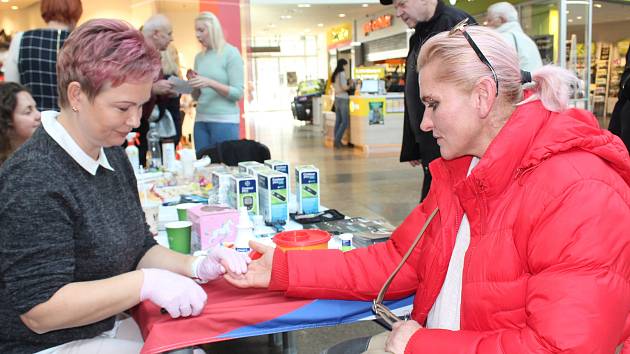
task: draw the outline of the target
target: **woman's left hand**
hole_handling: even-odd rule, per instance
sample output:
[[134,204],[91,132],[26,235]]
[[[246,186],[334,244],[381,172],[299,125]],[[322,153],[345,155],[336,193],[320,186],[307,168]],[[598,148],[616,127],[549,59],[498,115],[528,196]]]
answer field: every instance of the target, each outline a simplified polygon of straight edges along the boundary
[[396,354],[404,354],[405,349],[413,334],[422,327],[419,323],[413,320],[407,321],[401,321],[394,323],[392,327],[392,331],[387,340],[385,347],[386,351]]
[[214,87],[214,85],[215,81],[211,79],[201,76],[198,75],[193,78],[192,78],[187,82],[194,88],[200,89],[203,88],[210,88]]

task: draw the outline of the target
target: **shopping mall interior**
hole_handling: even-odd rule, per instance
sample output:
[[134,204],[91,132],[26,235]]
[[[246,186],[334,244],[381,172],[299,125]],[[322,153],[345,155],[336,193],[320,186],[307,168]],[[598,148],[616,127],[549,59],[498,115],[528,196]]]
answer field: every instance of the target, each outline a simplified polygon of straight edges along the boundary
[[[195,37],[194,21],[200,11],[210,11],[216,14],[222,23],[227,42],[239,49],[244,62],[244,95],[240,103],[240,137],[259,141],[268,146],[273,159],[285,160],[292,164],[314,164],[321,172],[321,203],[348,215],[384,220],[397,226],[417,204],[420,198],[422,169],[398,162],[403,132],[405,57],[409,49],[409,39],[413,32],[397,17],[393,6],[383,6],[376,0],[110,0],[83,0],[83,13],[78,24],[94,18],[115,18],[125,20],[139,28],[147,18],[158,13],[166,15],[173,25],[173,45],[178,51],[181,77],[192,67],[200,46]],[[584,89],[572,96],[571,105],[593,111],[603,128],[607,127],[618,96],[620,82],[630,41],[630,0],[512,0],[519,13],[519,21],[524,31],[535,41],[544,64],[554,64],[573,70],[584,84]],[[285,338],[284,352],[280,339],[264,335],[204,345],[207,353],[294,353],[315,354],[344,339],[375,334],[382,331],[382,326],[370,320],[357,323],[295,331]],[[363,81],[363,86],[350,99],[350,126],[343,140],[349,148],[333,148],[335,113],[331,111],[333,100],[329,79],[338,60],[343,58],[349,62],[349,77]],[[19,32],[43,26],[38,0],[0,0],[0,62],[6,54],[12,36]],[[450,4],[472,14],[479,24],[486,24],[486,9],[496,0],[450,0]],[[195,103],[186,95],[181,98],[184,140],[194,144],[192,134],[195,117]],[[288,349],[287,340],[295,344]]]

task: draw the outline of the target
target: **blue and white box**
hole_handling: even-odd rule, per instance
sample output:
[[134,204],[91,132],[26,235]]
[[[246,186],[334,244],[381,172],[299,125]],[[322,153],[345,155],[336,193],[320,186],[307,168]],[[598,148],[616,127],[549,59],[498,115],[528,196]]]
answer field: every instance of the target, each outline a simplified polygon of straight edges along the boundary
[[267,166],[272,169],[286,174],[289,175],[290,166],[288,162],[277,160],[265,160],[264,163]]
[[298,202],[298,208],[297,212],[300,214],[309,214],[318,213],[320,209],[320,186],[319,179],[320,181],[319,171],[314,165],[300,165],[295,167],[295,178],[296,182],[295,186],[296,190],[295,192]]
[[289,196],[288,185],[288,176],[283,173],[269,169],[265,171],[260,171],[257,176],[258,180],[259,196],[260,214],[262,214],[264,219],[267,224],[285,224],[289,218],[288,203]]
[[264,164],[259,163],[261,162],[253,161],[243,161],[238,163],[239,172],[242,173],[246,173],[251,174],[250,169],[252,167],[259,166],[263,166]]
[[233,208],[240,210],[241,207],[246,207],[250,216],[258,214],[258,205],[257,180],[252,176],[247,174],[237,173],[232,175],[230,181],[230,185],[228,199],[228,204]]

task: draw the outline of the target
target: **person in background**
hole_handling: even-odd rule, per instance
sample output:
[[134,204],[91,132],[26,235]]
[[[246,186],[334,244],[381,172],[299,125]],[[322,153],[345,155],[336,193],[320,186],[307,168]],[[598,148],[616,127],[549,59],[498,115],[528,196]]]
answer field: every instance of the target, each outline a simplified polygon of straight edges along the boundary
[[[160,111],[167,110],[170,112],[176,127],[176,135],[171,138],[176,146],[179,142],[181,137],[183,118],[180,108],[180,95],[178,94],[174,96],[169,96],[162,100],[158,101],[158,105]],[[161,56],[163,79],[167,80],[172,76],[182,79],[178,50],[172,43],[168,45],[167,49],[161,52]]]
[[129,132],[140,124],[142,106],[150,97],[154,81],[160,77],[160,55],[141,33],[126,22],[106,19],[89,20],[72,32],[59,54],[57,65],[60,112],[46,111],[42,117],[42,127],[1,166],[0,174],[0,273],[0,353],[31,353],[44,350],[48,353],[138,353],[142,346],[142,338],[134,321],[119,314],[146,299],[165,309],[172,317],[195,316],[201,313],[207,298],[205,291],[192,278],[214,280],[227,270],[237,276],[246,271],[248,257],[223,247],[212,248],[207,256],[195,257],[175,252],[156,244],[147,224],[139,199],[136,180],[131,165],[121,145]]
[[196,37],[204,49],[195,56],[194,69],[189,78],[189,83],[196,89],[192,96],[198,99],[194,129],[194,144],[198,157],[203,150],[215,147],[219,143],[230,140],[238,140],[240,131],[240,109],[237,102],[243,97],[244,87],[244,66],[242,58],[238,49],[225,41],[221,24],[216,16],[210,12],[201,12],[195,21],[195,29]]
[[38,111],[34,100],[27,88],[17,83],[11,82],[0,83],[0,167],[8,157],[30,137],[40,124],[41,120],[40,112]]
[[[428,197],[412,211],[386,242],[345,252],[330,250],[284,252],[255,242],[249,244],[263,256],[251,263],[244,279],[225,278],[239,287],[265,287],[293,297],[374,300],[390,274],[400,267],[384,299],[402,298],[415,294],[411,319],[394,323],[393,330],[374,337],[347,341],[328,349],[328,353],[358,354],[374,347],[395,354],[483,353],[488,354],[569,353],[614,353],[624,345],[623,354],[630,350],[630,169],[630,158],[619,138],[600,128],[597,119],[588,111],[568,108],[571,91],[580,82],[573,72],[549,65],[531,73],[521,74],[517,54],[494,29],[478,26],[466,27],[461,24],[449,32],[441,32],[424,43],[418,59],[421,99],[426,107],[421,128],[436,135],[442,157],[430,164],[434,179]],[[532,90],[523,92],[523,83],[533,80]]]
[[56,64],[58,54],[70,32],[76,25],[83,11],[81,0],[40,0],[40,6],[41,16],[46,23],[46,27],[27,31],[15,35],[11,43],[8,58],[4,66],[5,80],[20,83],[29,88],[37,104],[38,110],[43,111],[50,110],[59,111],[58,102]]
[[487,22],[488,26],[493,28],[501,34],[506,42],[512,46],[517,51],[519,59],[520,69],[531,72],[538,69],[543,65],[539,50],[535,43],[523,30],[519,22],[518,13],[515,7],[511,4],[507,2],[497,2],[488,7],[487,12]]
[[[146,166],[146,158],[148,147],[147,133],[150,127],[149,119],[155,107],[158,103],[166,102],[170,99],[179,96],[173,89],[173,85],[168,80],[160,79],[153,83],[150,99],[143,105],[141,122],[139,127],[133,131],[139,132],[139,157],[141,166]],[[141,31],[148,42],[161,52],[166,50],[172,41],[172,26],[168,18],[161,14],[157,14],[150,17],[144,24]],[[162,73],[159,77],[163,77]]]
[[468,18],[470,23],[476,23],[473,17],[462,11],[447,5],[441,0],[380,0],[380,4],[387,5],[393,4],[396,11],[396,16],[402,20],[411,29],[416,30],[409,40],[409,51],[406,59],[405,72],[403,137],[399,162],[407,162],[414,167],[423,166],[423,178],[420,201],[424,199],[428,193],[432,179],[429,167],[430,162],[439,157],[439,148],[435,139],[431,133],[420,130],[420,125],[425,108],[419,99],[420,95],[418,87],[418,75],[416,67],[416,61],[419,52],[424,42],[434,35],[442,31],[448,30],[464,18]]
[[337,65],[331,76],[331,81],[333,85],[334,93],[334,99],[335,113],[336,117],[334,131],[334,147],[339,148],[343,146],[341,141],[349,124],[349,96],[348,92],[350,89],[349,81],[346,75],[348,65],[348,61],[342,58],[337,61]]
[[630,153],[630,48],[629,46],[626,56],[625,68],[620,78],[620,87],[617,101],[614,107],[608,129],[614,134],[618,136],[622,139],[628,150]]

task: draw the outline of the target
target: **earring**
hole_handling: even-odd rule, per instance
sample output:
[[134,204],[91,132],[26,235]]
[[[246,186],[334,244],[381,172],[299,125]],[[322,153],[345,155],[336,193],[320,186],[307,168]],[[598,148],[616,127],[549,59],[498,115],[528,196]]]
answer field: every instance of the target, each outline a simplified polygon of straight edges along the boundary
[[79,109],[73,106],[71,107],[73,108],[71,108],[73,112],[78,112],[79,110]]

